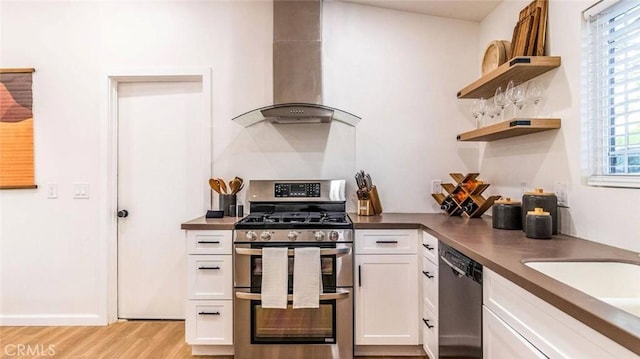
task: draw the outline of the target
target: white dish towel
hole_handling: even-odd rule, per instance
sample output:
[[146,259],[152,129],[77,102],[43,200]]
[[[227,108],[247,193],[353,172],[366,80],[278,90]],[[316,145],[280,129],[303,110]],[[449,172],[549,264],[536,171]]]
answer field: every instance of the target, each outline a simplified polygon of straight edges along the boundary
[[267,247],[262,249],[262,271],[261,294],[261,306],[264,308],[287,309],[288,280],[288,248],[284,247],[272,248]]
[[320,247],[305,247],[303,248],[295,248],[294,253],[293,302],[293,308],[319,308],[319,296],[322,290]]

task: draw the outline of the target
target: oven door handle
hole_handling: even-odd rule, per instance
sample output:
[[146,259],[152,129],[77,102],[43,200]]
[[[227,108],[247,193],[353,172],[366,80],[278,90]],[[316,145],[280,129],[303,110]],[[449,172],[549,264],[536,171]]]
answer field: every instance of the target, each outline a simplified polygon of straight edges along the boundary
[[[351,248],[343,248],[321,249],[320,252],[320,256],[330,256],[334,255],[337,257],[341,257],[347,255],[351,253]],[[241,255],[262,256],[262,250],[254,248],[235,248],[235,252],[237,255]],[[288,256],[294,256],[294,249],[288,249]]]
[[[349,297],[351,293],[349,290],[342,290],[338,289],[336,293],[322,293],[318,296],[320,300],[336,300],[345,299]],[[235,293],[236,298],[246,300],[261,300],[261,293],[255,293],[241,292],[239,291]],[[293,301],[293,295],[287,295],[287,301]]]

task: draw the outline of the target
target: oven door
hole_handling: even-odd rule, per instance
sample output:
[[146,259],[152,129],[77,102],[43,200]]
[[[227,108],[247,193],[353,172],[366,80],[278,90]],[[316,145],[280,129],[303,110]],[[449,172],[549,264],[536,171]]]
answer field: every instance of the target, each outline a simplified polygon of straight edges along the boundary
[[237,288],[235,292],[234,305],[234,339],[236,359],[252,358],[323,358],[353,358],[353,301],[351,288],[339,288],[333,293],[320,293],[320,307],[316,308],[292,309],[292,295],[290,294],[287,309],[279,309],[261,308],[260,293],[252,293],[249,288]]
[[347,242],[303,243],[234,243],[234,288],[250,288],[252,293],[260,293],[262,278],[262,247],[278,247],[287,246],[289,250],[289,290],[290,294],[293,287],[293,271],[294,249],[302,247],[320,247],[322,275],[322,283],[324,292],[335,292],[336,288],[353,287],[353,281],[352,242]]

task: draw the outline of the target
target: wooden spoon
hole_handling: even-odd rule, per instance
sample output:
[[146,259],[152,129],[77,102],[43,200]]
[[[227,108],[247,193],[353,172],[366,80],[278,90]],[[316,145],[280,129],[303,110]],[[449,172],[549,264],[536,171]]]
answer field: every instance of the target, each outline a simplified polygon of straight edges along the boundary
[[227,186],[224,180],[220,178],[215,179],[217,180],[221,190],[224,194],[226,194],[228,193]]
[[239,183],[234,177],[229,183],[229,187],[231,194],[236,194],[239,187],[238,185]]
[[209,184],[212,189],[219,194],[221,194],[221,189],[219,184],[217,180],[213,178],[209,179]]

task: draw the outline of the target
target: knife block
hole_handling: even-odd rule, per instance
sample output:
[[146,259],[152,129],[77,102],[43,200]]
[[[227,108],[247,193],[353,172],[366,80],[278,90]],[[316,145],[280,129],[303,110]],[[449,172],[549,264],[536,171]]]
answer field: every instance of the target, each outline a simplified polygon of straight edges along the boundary
[[456,185],[449,183],[442,183],[441,187],[449,194],[437,193],[431,194],[434,199],[449,216],[461,216],[463,213],[470,218],[480,218],[484,212],[490,208],[497,199],[502,197],[497,195],[484,198],[482,194],[490,185],[478,180],[479,173],[470,173],[465,176],[459,173],[451,173],[450,175],[457,183]]
[[382,214],[382,205],[378,193],[377,188],[374,184],[370,190],[362,190],[362,193],[358,195],[358,215],[369,216]]

